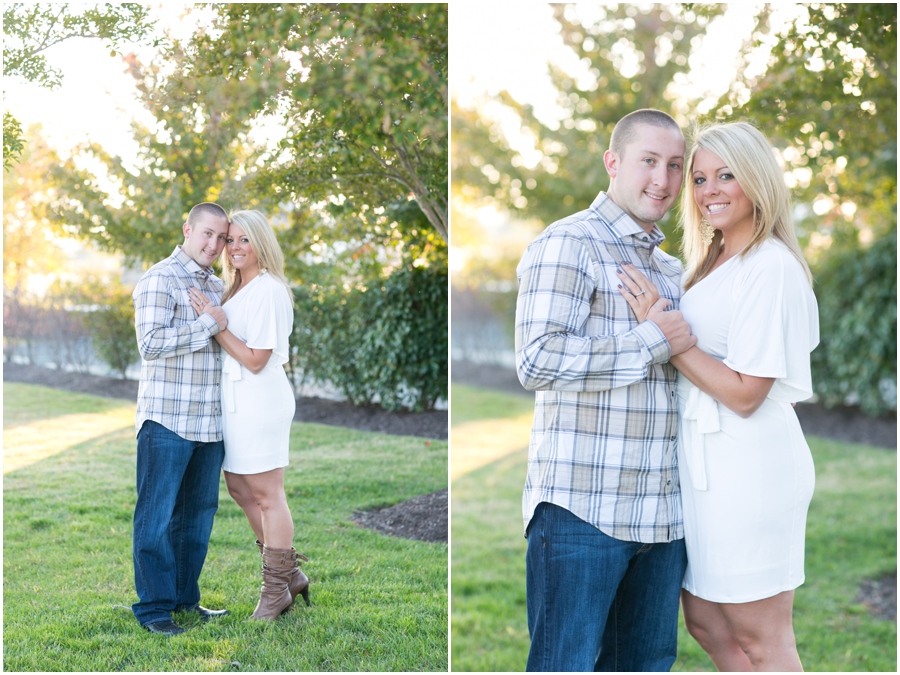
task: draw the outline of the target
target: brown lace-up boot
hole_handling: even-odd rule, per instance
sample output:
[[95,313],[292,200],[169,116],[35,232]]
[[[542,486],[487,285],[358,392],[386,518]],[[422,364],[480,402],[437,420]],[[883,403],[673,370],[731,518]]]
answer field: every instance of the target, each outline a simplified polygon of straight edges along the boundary
[[[292,573],[289,585],[292,600],[301,594],[308,607],[310,606],[309,593],[309,578],[299,569],[301,564],[298,561]],[[295,560],[300,560],[308,562],[308,558],[304,555],[300,554],[292,547],[291,551],[293,552]],[[261,555],[263,552],[263,545],[257,538],[256,543]]]
[[274,620],[290,608],[293,600],[289,588],[291,575],[296,563],[292,549],[272,549],[264,544],[262,553],[263,565],[262,569],[263,581],[259,602],[251,618],[261,620]]

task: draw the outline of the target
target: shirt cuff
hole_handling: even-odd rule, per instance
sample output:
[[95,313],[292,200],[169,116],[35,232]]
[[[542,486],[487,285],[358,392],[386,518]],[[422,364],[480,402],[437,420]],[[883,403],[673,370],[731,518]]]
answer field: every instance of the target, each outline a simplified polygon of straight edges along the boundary
[[641,351],[646,361],[652,364],[657,363],[664,363],[668,362],[671,356],[671,350],[668,342],[660,328],[650,320],[646,320],[633,329],[632,333],[638,340],[641,345]]
[[209,333],[210,337],[214,336],[220,332],[219,323],[209,314],[205,313],[201,313],[198,318],[198,321],[200,321]]

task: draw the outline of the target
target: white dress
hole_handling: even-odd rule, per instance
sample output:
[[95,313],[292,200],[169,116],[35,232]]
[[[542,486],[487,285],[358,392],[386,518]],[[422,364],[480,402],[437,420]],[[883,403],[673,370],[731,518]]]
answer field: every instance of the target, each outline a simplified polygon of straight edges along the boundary
[[225,453],[223,470],[238,474],[256,474],[288,465],[289,435],[295,409],[294,394],[283,367],[289,356],[288,338],[293,326],[293,311],[288,289],[267,273],[261,273],[223,305],[228,321],[228,329],[251,348],[273,350],[265,367],[256,375],[223,351],[224,357],[221,386]]
[[677,385],[680,425],[678,456],[688,563],[682,587],[697,597],[713,602],[743,603],[767,598],[799,586],[804,580],[804,548],[806,517],[815,482],[813,460],[791,403],[811,397],[810,353],[819,341],[817,302],[800,264],[783,244],[772,238],[744,257],[733,257],[683,294],[679,307],[698,339],[698,347],[741,374],[777,379],[760,409],[744,420],[679,376]]

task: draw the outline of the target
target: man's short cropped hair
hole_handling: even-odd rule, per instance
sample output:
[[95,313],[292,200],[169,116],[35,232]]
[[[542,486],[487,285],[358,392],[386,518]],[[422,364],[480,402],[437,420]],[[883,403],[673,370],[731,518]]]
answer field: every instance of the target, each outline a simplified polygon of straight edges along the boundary
[[209,215],[222,218],[228,223],[228,214],[221,206],[215,203],[206,202],[195,205],[191,210],[187,219],[187,224],[192,228],[205,215]]
[[642,109],[630,113],[619,120],[614,129],[611,136],[609,149],[621,157],[627,145],[635,139],[638,125],[645,124],[660,127],[668,127],[681,132],[681,128],[671,116],[664,112],[653,109]]

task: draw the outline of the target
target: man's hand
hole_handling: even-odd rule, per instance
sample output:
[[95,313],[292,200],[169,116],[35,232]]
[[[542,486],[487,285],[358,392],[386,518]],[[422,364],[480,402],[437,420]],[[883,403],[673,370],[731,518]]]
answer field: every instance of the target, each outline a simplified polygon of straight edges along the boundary
[[666,308],[672,303],[668,298],[660,298],[650,309],[647,318],[659,327],[670,345],[671,357],[684,352],[697,343],[697,337],[692,335],[690,327],[684,319],[682,313],[676,310],[666,312]]
[[203,310],[203,312],[208,314],[216,320],[219,326],[220,331],[224,330],[227,326],[227,317],[222,307],[214,305],[210,303]]

